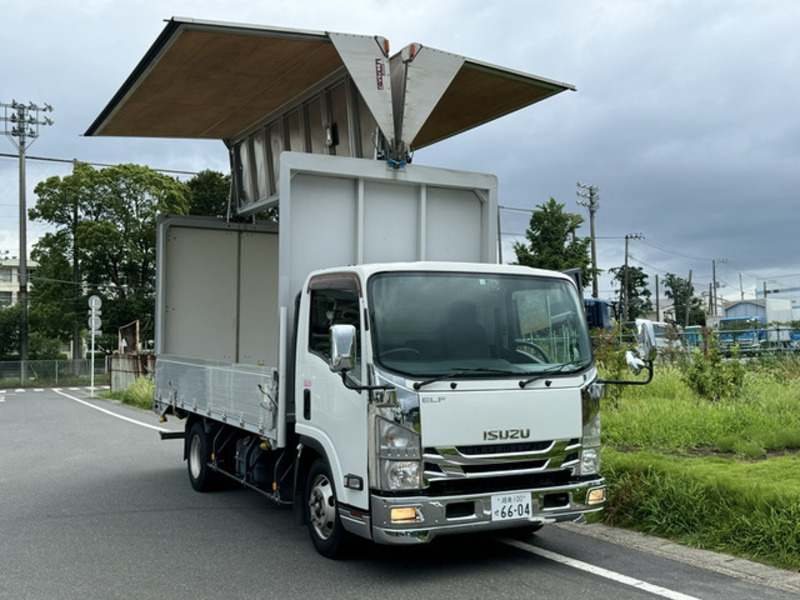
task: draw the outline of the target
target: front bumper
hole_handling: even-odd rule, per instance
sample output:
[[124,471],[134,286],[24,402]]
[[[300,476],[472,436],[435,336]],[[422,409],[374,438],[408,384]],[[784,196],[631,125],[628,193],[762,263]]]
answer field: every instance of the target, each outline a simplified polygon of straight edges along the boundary
[[[563,486],[499,492],[505,494],[530,493],[532,516],[522,519],[494,520],[492,513],[492,493],[438,497],[418,496],[390,497],[371,495],[372,540],[384,544],[416,544],[429,542],[437,536],[509,529],[562,521],[595,522],[602,520],[605,500],[592,504],[586,503],[591,490],[602,490],[605,499],[605,480],[601,477],[592,480]],[[393,523],[390,514],[394,508],[414,508],[418,516],[415,522]]]

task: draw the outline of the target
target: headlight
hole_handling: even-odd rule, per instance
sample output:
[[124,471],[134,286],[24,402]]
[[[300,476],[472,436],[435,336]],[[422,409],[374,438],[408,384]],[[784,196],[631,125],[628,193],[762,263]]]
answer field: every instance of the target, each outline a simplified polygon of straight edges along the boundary
[[598,448],[583,448],[581,456],[581,474],[583,475],[596,474],[599,470],[600,457]]
[[583,448],[592,447],[599,447],[601,443],[601,427],[600,416],[598,412],[590,421],[584,425],[583,432]]
[[386,490],[390,491],[416,489],[420,488],[421,479],[420,474],[420,461],[403,461],[381,460],[382,474],[383,483],[382,487]]
[[378,417],[376,427],[379,466],[380,486],[382,490],[393,491],[420,489],[422,484],[421,445],[420,436],[414,431],[398,424]]
[[581,454],[581,474],[586,475],[598,473],[600,466],[600,455],[601,433],[600,415],[598,413],[584,426],[582,443],[583,447]]
[[400,459],[419,459],[421,455],[420,446],[420,436],[414,431],[400,425],[384,419],[378,418],[378,445],[381,458]]

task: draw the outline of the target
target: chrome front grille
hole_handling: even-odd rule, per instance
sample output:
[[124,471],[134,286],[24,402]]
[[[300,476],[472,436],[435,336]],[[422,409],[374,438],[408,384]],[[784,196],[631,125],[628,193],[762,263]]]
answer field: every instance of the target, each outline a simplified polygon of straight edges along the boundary
[[510,476],[521,476],[569,469],[578,463],[580,444],[579,439],[531,442],[505,443],[490,445],[461,446],[425,448],[423,455],[424,465],[424,476],[427,483]]

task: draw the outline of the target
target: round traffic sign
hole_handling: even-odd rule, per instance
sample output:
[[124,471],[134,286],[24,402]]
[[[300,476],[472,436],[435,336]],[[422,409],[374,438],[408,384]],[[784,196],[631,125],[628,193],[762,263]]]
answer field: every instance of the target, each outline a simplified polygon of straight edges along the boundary
[[90,329],[95,330],[99,329],[101,326],[101,321],[100,317],[94,316],[90,316],[88,320],[88,324],[90,328]]
[[102,302],[100,297],[96,295],[93,295],[88,298],[89,307],[95,310],[100,309],[102,305]]

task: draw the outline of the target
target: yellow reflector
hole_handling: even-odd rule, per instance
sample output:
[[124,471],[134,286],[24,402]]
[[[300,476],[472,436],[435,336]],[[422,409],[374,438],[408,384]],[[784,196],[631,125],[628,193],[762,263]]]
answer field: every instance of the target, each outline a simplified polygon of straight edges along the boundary
[[391,520],[393,523],[410,522],[417,522],[417,508],[412,507],[391,508]]
[[596,504],[604,502],[605,498],[605,488],[596,488],[589,491],[587,499],[587,504]]

